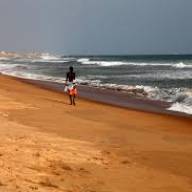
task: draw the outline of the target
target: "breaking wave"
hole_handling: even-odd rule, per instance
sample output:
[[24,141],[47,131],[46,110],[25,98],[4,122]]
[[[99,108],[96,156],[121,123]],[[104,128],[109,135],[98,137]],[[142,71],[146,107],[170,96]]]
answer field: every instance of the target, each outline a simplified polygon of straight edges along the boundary
[[55,55],[51,55],[48,53],[42,53],[40,57],[41,59],[49,61],[56,60],[60,60],[60,57],[54,56]]
[[88,58],[81,58],[76,61],[78,62],[85,65],[97,65],[106,67],[111,66],[129,65],[136,66],[169,66],[175,68],[192,68],[192,64],[186,64],[182,62],[176,63],[152,63],[134,62],[118,61],[97,61],[91,60]]
[[[78,84],[105,89],[111,89],[111,90],[124,92],[131,96],[142,98],[146,98],[154,100],[159,100],[169,102],[172,104],[168,109],[168,110],[177,111],[185,113],[192,114],[192,89],[186,88],[176,88],[166,89],[155,87],[136,85],[138,86],[124,85],[120,85],[109,83],[104,83],[103,84],[101,80],[87,80],[83,78],[78,78],[77,81]],[[25,72],[23,72],[19,70],[15,71],[16,70],[7,70],[5,67],[4,69],[0,68],[1,72],[5,74],[23,78],[30,79],[39,80],[50,81],[54,82],[63,83],[65,82],[65,78],[60,77],[56,77],[45,75],[36,74]],[[101,78],[101,79],[106,77],[104,76],[99,78]],[[18,67],[16,64],[14,67]]]
[[[140,60],[144,62],[139,62],[120,59],[117,62],[110,58],[106,59],[107,58],[79,57],[63,57],[46,53],[42,53],[44,54],[30,55],[12,58],[0,57],[0,73],[28,79],[50,81],[62,83],[66,80],[65,78],[59,76],[65,75],[65,71],[68,70],[69,64],[75,65],[75,69],[82,75],[76,80],[80,84],[105,89],[109,89],[117,91],[126,92],[128,95],[136,97],[147,98],[154,100],[159,100],[169,102],[171,106],[167,109],[169,110],[178,111],[190,114],[192,114],[192,87],[191,89],[192,62],[185,60],[182,62],[175,61],[166,62],[163,60],[158,63],[158,61],[152,61]],[[172,88],[170,81],[171,82],[175,82],[174,86],[180,86],[180,88]],[[137,86],[127,85],[128,83],[132,84],[136,84],[151,85],[149,86],[135,85]],[[151,70],[151,66],[159,66],[159,68]],[[167,86],[160,84],[160,80],[163,83],[167,83]],[[54,65],[51,63],[65,63],[63,64],[58,64]],[[137,67],[128,68],[127,66],[135,66]],[[86,65],[90,65],[88,70]],[[158,88],[160,87],[169,87],[167,88]],[[111,66],[115,67],[108,69]],[[178,83],[183,82],[183,85]],[[121,66],[120,68],[114,66]],[[152,82],[151,84],[146,81]],[[125,67],[121,67],[125,65]]]
[[108,66],[115,66],[122,65],[126,65],[129,63],[118,61],[109,61],[111,62],[107,61],[89,61],[91,60],[87,58],[84,58],[76,60],[82,64],[89,65],[93,65]]
[[70,61],[70,59],[68,58],[62,58],[59,56],[51,55],[48,53],[42,53],[39,58],[34,58],[30,61],[33,62],[39,62],[54,63],[64,63]]

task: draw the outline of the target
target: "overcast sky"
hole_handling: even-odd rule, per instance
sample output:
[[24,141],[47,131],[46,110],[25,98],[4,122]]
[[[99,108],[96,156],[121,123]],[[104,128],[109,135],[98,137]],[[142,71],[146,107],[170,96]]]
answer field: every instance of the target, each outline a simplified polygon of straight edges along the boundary
[[188,53],[192,53],[192,0],[0,0],[0,50],[23,51],[43,51],[67,54],[165,54]]

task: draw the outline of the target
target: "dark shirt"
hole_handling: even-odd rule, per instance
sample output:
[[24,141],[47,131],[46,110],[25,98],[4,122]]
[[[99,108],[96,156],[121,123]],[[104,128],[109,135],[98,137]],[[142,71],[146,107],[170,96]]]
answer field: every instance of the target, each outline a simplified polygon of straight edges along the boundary
[[75,73],[73,72],[68,72],[67,75],[66,80],[70,82],[74,82],[72,81],[75,80]]

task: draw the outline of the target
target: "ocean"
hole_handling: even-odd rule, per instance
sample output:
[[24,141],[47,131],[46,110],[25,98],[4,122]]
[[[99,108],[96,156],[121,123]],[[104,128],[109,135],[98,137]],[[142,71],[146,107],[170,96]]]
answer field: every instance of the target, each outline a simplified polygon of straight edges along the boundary
[[30,79],[58,82],[64,83],[69,66],[73,66],[77,77],[77,83],[93,87],[98,87],[104,89],[110,89],[116,91],[129,93],[128,95],[154,100],[158,100],[170,102],[172,106],[166,109],[185,113],[192,114],[192,55],[136,55],[114,56],[69,56],[53,55],[46,53],[41,54],[28,54],[18,55],[14,57],[0,57],[0,72],[3,74]]

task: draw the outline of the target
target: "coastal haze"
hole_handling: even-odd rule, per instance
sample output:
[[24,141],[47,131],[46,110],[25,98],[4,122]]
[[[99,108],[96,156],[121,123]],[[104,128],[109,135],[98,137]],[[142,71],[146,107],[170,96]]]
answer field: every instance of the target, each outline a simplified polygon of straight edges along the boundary
[[188,54],[192,53],[192,25],[190,21],[192,14],[191,10],[192,2],[187,0],[163,0],[159,1],[155,0],[81,0],[33,0],[0,0],[0,21],[1,25],[0,46],[0,50],[17,51],[33,51],[50,52],[62,54],[92,54],[152,54]]

